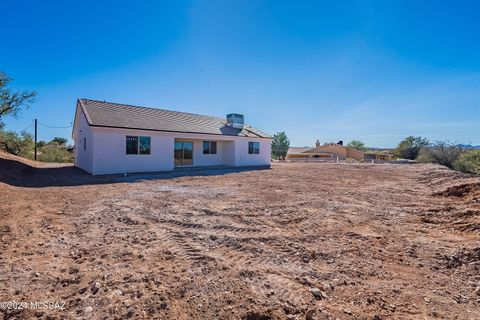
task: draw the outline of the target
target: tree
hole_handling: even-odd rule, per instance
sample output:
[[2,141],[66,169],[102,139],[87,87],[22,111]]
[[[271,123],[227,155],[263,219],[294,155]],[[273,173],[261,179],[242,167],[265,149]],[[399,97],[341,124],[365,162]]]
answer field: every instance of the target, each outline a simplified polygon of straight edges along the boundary
[[414,160],[417,158],[422,147],[426,147],[429,145],[429,141],[427,139],[420,137],[409,136],[399,143],[398,147],[394,151],[395,156],[399,158]]
[[16,155],[25,154],[28,150],[33,148],[34,144],[33,136],[26,131],[22,131],[19,136],[16,132],[10,131],[2,132],[0,138],[0,146],[6,151],[11,154]]
[[346,146],[346,147],[357,150],[365,152],[366,150],[367,152],[367,148],[366,146],[362,141],[358,140],[351,140]]
[[278,159],[283,158],[284,160],[290,145],[290,142],[288,138],[285,133],[286,132],[280,132],[275,134],[274,134],[271,147],[272,147],[272,154],[273,158]]
[[0,71],[0,123],[2,118],[9,115],[14,116],[18,115],[22,108],[26,108],[35,101],[36,93],[35,91],[12,91],[8,86],[13,79],[9,77],[6,73]]
[[55,137],[55,138],[51,140],[51,143],[54,143],[60,145],[66,145],[68,141],[66,138],[59,137]]

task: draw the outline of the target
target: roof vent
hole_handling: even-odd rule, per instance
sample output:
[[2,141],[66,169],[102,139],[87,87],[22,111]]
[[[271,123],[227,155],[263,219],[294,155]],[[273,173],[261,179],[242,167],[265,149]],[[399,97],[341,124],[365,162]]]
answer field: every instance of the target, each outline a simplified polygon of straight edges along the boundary
[[227,115],[227,125],[236,128],[243,129],[244,123],[244,115],[232,113]]

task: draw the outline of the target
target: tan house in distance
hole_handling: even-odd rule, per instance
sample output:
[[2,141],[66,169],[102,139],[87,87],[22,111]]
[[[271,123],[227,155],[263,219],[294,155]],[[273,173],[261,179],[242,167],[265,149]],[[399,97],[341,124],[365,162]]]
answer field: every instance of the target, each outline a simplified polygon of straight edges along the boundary
[[290,147],[287,152],[286,159],[291,161],[300,160],[298,161],[323,160],[345,160],[348,158],[360,161],[369,161],[373,160],[380,161],[388,161],[393,159],[389,154],[383,154],[367,153],[344,146],[342,142],[336,143],[332,143],[321,145],[317,139],[315,147]]

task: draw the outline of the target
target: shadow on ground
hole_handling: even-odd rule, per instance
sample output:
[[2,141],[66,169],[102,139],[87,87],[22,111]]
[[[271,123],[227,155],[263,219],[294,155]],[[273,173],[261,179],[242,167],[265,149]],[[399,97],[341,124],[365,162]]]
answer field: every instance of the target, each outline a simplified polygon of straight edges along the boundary
[[35,167],[17,160],[5,159],[0,157],[0,183],[4,183],[12,186],[38,188],[44,187],[67,186],[74,186],[96,184],[127,182],[133,182],[141,180],[169,179],[186,176],[211,176],[255,170],[264,170],[269,168],[264,166],[260,167],[241,167],[237,168],[227,167],[207,167],[182,169],[164,172],[130,173],[128,175],[120,174],[101,175],[93,176],[78,168],[73,166],[43,167]]

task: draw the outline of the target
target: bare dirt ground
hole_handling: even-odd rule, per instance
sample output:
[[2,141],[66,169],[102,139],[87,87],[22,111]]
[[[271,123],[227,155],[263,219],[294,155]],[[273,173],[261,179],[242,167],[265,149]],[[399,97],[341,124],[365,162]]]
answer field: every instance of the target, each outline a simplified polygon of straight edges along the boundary
[[252,319],[480,319],[480,263],[480,179],[433,165],[296,164],[274,164],[270,170],[224,173],[206,173],[202,176],[181,176],[155,175],[146,180],[144,176],[91,178],[73,167],[56,168],[4,157],[0,161],[0,301],[31,302],[65,302],[65,310],[0,310],[0,319]]

